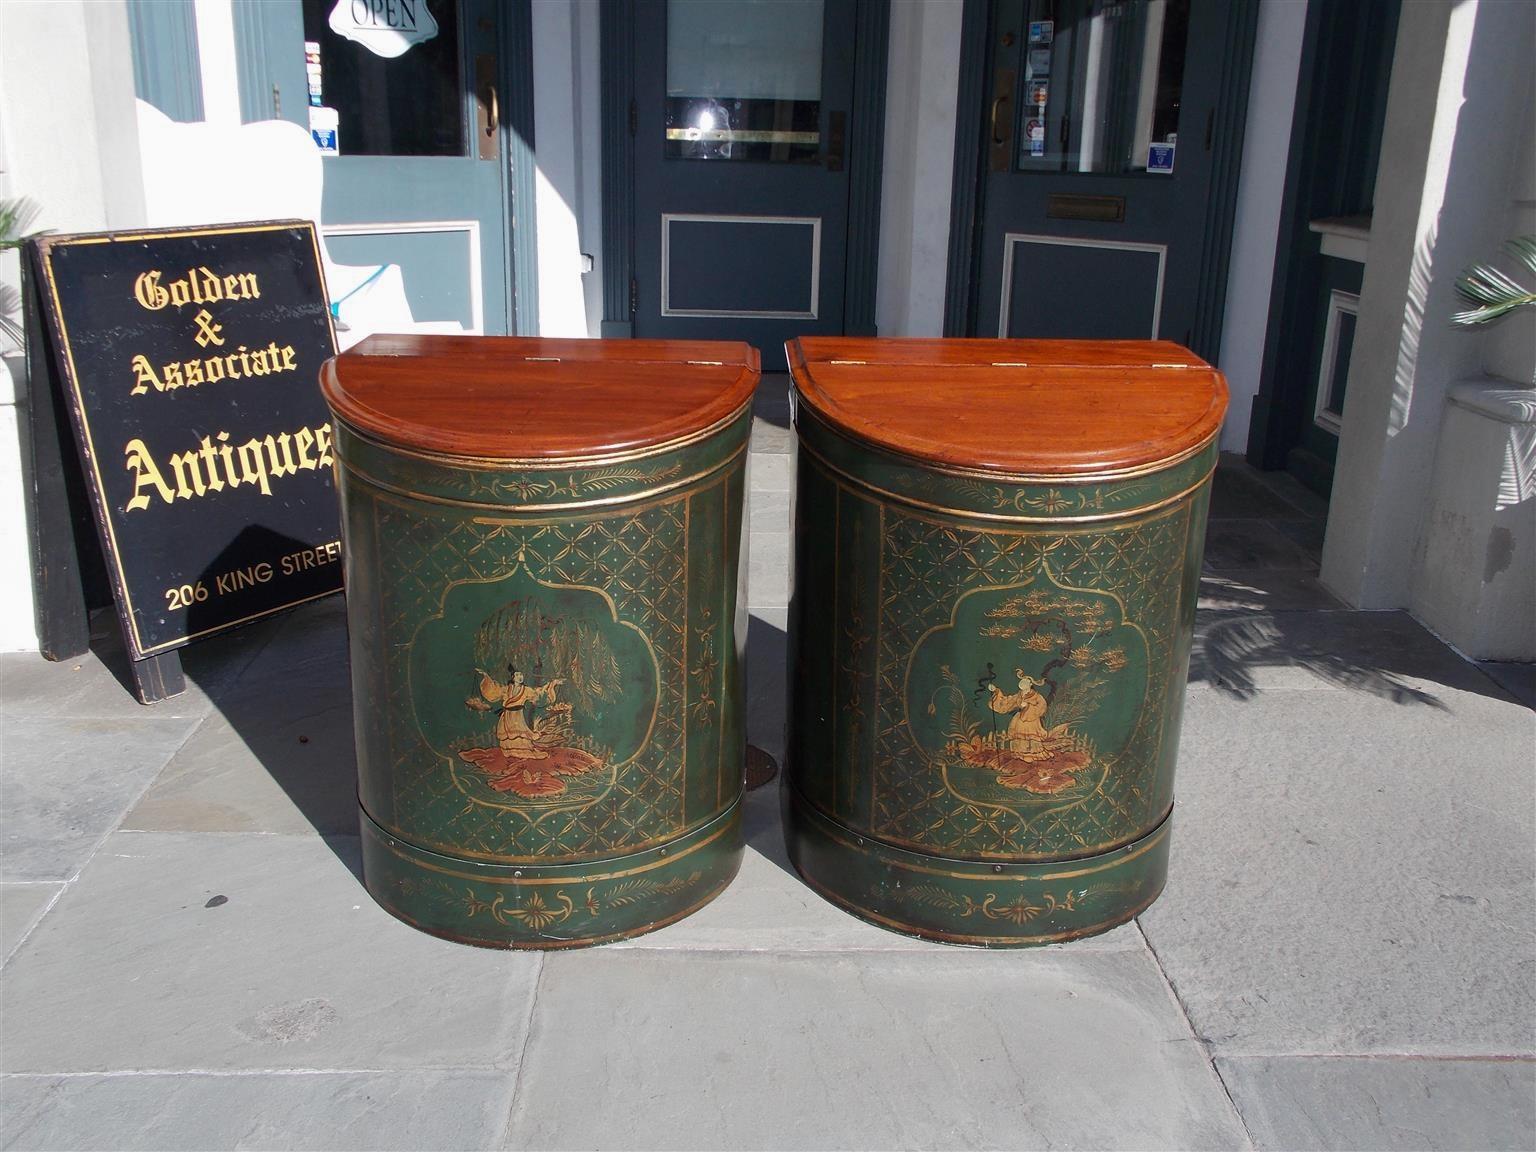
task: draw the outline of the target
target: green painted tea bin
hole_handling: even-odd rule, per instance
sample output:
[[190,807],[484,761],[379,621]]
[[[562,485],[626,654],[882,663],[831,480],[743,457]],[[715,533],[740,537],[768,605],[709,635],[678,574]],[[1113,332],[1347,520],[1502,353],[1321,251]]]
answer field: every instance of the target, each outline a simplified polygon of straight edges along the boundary
[[744,476],[758,354],[741,344],[374,336],[326,365],[321,385],[332,410],[344,539],[364,880],[373,899],[397,917],[433,935],[487,947],[552,949],[595,944],[654,930],[703,906],[727,885],[739,867],[744,748]]
[[1159,342],[805,340],[788,344],[797,445],[792,589],[788,623],[790,714],[782,798],[788,854],[807,884],[852,914],[900,933],[957,944],[993,947],[1040,945],[1095,934],[1131,919],[1158,898],[1168,871],[1174,775],[1211,480],[1227,389],[1221,375],[1180,346]]

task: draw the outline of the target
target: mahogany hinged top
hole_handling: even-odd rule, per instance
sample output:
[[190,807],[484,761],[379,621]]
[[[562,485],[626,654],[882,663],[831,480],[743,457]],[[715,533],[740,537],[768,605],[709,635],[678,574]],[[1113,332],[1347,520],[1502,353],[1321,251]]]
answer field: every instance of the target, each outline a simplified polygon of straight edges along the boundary
[[593,340],[421,335],[375,335],[325,364],[320,375],[323,394],[339,418],[361,433],[390,444],[435,453],[498,460],[575,460],[658,448],[703,431],[732,416],[749,403],[760,375],[758,350],[738,342],[647,340]]
[[1085,476],[1165,462],[1204,443],[1218,431],[1228,403],[1224,377],[1184,347],[1167,341],[1067,341],[1039,340],[810,338],[792,339],[785,347],[799,400],[844,434],[920,462],[1024,475]]

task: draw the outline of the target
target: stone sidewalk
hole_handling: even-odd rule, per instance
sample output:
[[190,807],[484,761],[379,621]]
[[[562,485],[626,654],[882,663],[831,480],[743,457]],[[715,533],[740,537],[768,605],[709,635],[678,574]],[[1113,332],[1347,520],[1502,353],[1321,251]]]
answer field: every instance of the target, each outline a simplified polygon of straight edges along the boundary
[[[911,941],[852,920],[803,887],[785,861],[773,787],[751,794],[743,873],[718,901],[676,925],[618,946],[552,955],[482,951],[426,937],[380,911],[359,884],[343,608],[339,596],[187,650],[190,692],[149,710],[135,704],[112,670],[121,663],[106,619],[96,655],[55,666],[25,655],[0,658],[3,854],[0,870],[0,1146],[7,1148],[1531,1148],[1536,1145],[1536,727],[1528,669],[1471,666],[1402,614],[1345,612],[1315,581],[1323,508],[1305,492],[1228,462],[1218,475],[1198,636],[1182,739],[1172,873],[1165,895],[1136,922],[1089,941],[1023,952],[974,952]],[[790,474],[783,402],[767,398],[753,443],[750,721],[754,742],[780,753]]]

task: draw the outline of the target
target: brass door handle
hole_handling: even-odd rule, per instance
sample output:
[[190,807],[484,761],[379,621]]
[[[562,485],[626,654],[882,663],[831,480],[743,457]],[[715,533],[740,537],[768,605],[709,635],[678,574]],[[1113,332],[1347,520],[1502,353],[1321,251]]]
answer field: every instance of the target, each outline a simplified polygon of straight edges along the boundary
[[482,99],[488,110],[488,115],[484,135],[493,136],[499,128],[499,103],[497,91],[494,84],[486,84],[483,88]]
[[1004,92],[996,97],[992,102],[990,119],[991,129],[991,142],[995,145],[1001,145],[1007,143],[1007,137],[998,135],[999,114],[1002,106],[1010,102],[1010,93]]
[[499,158],[499,127],[500,121],[499,98],[496,83],[498,77],[496,56],[482,52],[475,57],[475,118],[480,131],[477,141],[476,154],[480,160],[494,160]]

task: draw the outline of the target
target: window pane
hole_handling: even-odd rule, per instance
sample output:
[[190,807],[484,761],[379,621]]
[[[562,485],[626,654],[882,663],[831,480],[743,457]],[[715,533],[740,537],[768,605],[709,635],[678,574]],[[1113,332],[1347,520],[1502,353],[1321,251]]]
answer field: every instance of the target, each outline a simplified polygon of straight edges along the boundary
[[[435,35],[412,43],[400,56],[380,56],[365,45],[332,32],[328,19],[338,0],[303,0],[304,39],[318,45],[319,105],[336,110],[338,118],[337,142],[340,155],[465,156],[464,95],[460,72],[458,5],[455,0],[424,0],[388,6],[403,21],[407,11],[416,27],[428,29],[427,15],[438,25]],[[315,64],[310,61],[311,105],[317,104],[314,89]]]
[[1174,170],[1190,0],[1027,0],[1028,20],[1022,72],[1018,170],[1123,174],[1134,172],[1170,173]]
[[819,157],[823,0],[669,0],[667,7],[666,155],[681,158],[792,161],[814,161]]

